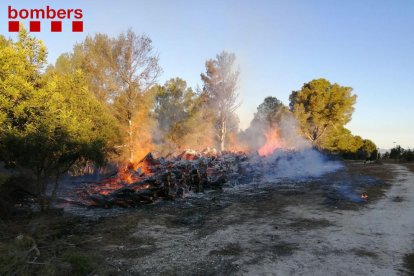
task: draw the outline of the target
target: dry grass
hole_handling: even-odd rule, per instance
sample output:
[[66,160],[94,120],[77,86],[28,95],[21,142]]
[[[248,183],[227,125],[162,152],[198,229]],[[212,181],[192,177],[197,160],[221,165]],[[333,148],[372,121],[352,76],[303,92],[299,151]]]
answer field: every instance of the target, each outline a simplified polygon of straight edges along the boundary
[[88,244],[96,241],[96,239],[91,239],[89,235],[92,235],[91,226],[79,219],[55,214],[39,214],[28,217],[16,218],[12,221],[1,222],[0,233],[0,275],[87,275],[91,273],[97,273],[101,275],[105,275],[104,271],[111,271],[102,261],[102,257],[99,253],[88,248]]

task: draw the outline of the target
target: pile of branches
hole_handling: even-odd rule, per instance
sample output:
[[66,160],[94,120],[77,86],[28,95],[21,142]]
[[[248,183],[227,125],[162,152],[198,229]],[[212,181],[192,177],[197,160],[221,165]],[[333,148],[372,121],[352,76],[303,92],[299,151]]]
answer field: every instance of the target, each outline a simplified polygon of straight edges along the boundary
[[[152,203],[157,200],[172,200],[185,197],[190,192],[199,193],[209,189],[221,189],[225,183],[235,185],[239,183],[249,181],[248,177],[256,175],[250,171],[253,169],[249,167],[248,158],[244,153],[224,153],[218,154],[214,151],[209,151],[200,153],[193,151],[186,151],[178,156],[166,159],[162,157],[155,159],[151,153],[147,154],[135,167],[131,165],[125,170],[111,177],[96,183],[89,183],[82,192],[82,197],[88,206],[93,206],[107,208],[114,206],[127,207],[134,207],[146,204]],[[125,178],[127,178],[129,183],[125,183]]]

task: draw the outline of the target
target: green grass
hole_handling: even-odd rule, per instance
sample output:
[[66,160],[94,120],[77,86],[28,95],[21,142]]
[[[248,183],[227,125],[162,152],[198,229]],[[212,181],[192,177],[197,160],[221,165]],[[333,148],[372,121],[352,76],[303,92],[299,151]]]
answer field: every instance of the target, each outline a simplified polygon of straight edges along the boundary
[[66,252],[62,257],[63,261],[70,263],[71,267],[71,275],[88,275],[98,270],[98,262],[96,257],[92,255],[81,252],[72,251],[70,252]]

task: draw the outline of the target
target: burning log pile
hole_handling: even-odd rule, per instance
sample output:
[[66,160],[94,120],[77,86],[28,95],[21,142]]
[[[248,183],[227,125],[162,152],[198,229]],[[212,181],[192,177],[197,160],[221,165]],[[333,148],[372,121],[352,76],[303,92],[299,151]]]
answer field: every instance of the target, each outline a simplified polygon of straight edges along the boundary
[[247,156],[243,153],[218,153],[213,149],[207,149],[202,152],[187,150],[175,157],[169,158],[154,158],[151,153],[147,154],[141,161],[136,164],[130,164],[115,175],[96,183],[90,183],[85,189],[81,191],[81,196],[87,205],[108,208],[113,206],[128,207],[134,207],[151,203],[157,200],[172,200],[185,197],[190,191],[198,193],[208,189],[221,189],[224,183],[228,183],[233,185],[243,182],[250,181],[249,177],[257,175],[254,171],[256,169],[249,165]]

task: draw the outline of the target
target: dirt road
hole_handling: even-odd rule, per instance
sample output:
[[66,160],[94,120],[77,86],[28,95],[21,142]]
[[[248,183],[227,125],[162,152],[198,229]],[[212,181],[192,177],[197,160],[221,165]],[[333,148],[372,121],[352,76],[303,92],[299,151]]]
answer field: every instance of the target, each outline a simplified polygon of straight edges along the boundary
[[[368,275],[394,275],[409,274],[410,264],[404,263],[404,259],[414,252],[414,174],[403,166],[394,164],[376,165],[353,164],[334,174],[302,183],[277,183],[277,188],[268,186],[244,188],[217,193],[212,193],[180,202],[168,203],[136,210],[107,221],[100,226],[99,234],[104,238],[98,248],[108,257],[106,261],[123,274],[162,275]],[[344,186],[347,193],[367,192],[370,197],[368,202],[353,202],[346,196],[338,194]]]
[[282,275],[397,275],[404,271],[408,273],[403,264],[404,256],[414,251],[414,174],[401,165],[390,165],[396,173],[396,177],[391,187],[385,194],[384,198],[375,203],[355,211],[345,211],[323,212],[318,208],[307,208],[310,206],[290,206],[286,208],[283,217],[288,217],[292,219],[313,221],[326,219],[331,226],[314,229],[305,229],[298,231],[281,230],[278,234],[286,237],[287,242],[297,244],[296,249],[292,255],[279,258],[275,261],[264,261],[256,265],[247,266],[245,270],[246,274],[257,274],[266,273]]

